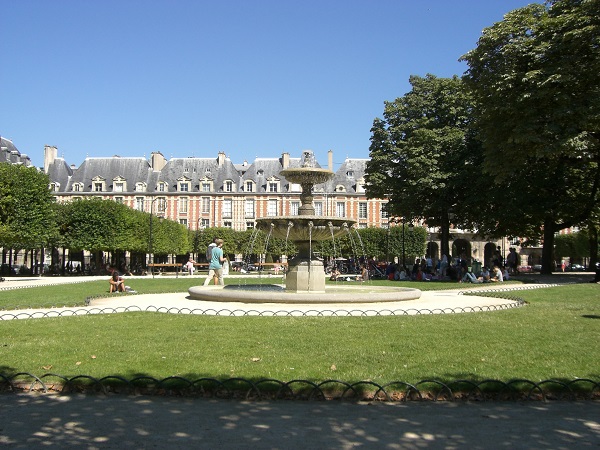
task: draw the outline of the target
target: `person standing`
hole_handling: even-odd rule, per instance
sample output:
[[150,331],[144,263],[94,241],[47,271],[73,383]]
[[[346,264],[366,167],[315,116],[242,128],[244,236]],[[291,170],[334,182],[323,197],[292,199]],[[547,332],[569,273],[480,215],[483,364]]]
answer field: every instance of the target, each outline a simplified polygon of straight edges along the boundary
[[224,285],[223,272],[223,263],[227,261],[227,258],[224,257],[222,249],[223,245],[223,240],[218,238],[215,242],[216,246],[212,250],[212,255],[211,260],[209,266],[209,274],[211,269],[214,271],[214,275],[215,285]]
[[208,245],[206,252],[206,259],[209,264],[209,269],[208,274],[203,284],[206,287],[215,276],[215,271],[210,268],[210,264],[212,259],[212,252],[213,250],[216,246],[216,242],[217,238],[215,237],[212,242]]

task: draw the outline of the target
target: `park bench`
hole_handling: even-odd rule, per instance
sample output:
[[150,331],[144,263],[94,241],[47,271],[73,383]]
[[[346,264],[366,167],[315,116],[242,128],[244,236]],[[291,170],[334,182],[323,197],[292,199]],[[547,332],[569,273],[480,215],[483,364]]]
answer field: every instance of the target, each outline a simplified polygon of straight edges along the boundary
[[[151,263],[147,265],[151,270],[151,271],[154,275],[155,269],[159,268],[158,269],[160,274],[167,274],[166,269],[171,268],[175,268],[175,274],[177,278],[181,269],[182,265],[177,263]],[[165,271],[161,270],[165,268]]]

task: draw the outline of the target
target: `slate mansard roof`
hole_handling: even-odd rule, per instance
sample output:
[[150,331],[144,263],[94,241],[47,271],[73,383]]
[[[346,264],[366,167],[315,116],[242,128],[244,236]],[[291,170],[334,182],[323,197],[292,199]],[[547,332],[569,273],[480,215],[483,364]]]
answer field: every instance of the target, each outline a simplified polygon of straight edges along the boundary
[[[290,192],[291,185],[280,173],[284,168],[284,164],[291,168],[300,166],[301,162],[300,158],[280,157],[282,158],[257,158],[250,164],[233,164],[222,152],[215,158],[203,158],[197,157],[165,159],[158,153],[164,163],[157,168],[152,167],[153,159],[130,157],[86,158],[78,168],[71,167],[61,158],[56,157],[48,165],[47,172],[51,181],[56,184],[54,193],[73,193],[75,184],[79,186],[78,194],[95,192],[94,181],[101,181],[105,183],[104,193],[114,192],[114,180],[126,181],[124,193],[132,193],[139,192],[138,185],[143,182],[143,193],[157,193],[163,194],[179,192],[178,185],[181,180],[190,183],[188,194],[203,193],[202,182],[207,181],[213,182],[211,193],[225,193],[225,181],[232,181],[235,187],[234,192],[245,192],[245,181],[253,181],[256,187],[253,193],[269,193],[268,180],[274,179],[280,181],[280,192]],[[365,192],[356,188],[357,180],[364,176],[365,160],[347,159],[340,167],[331,181],[322,185],[315,186],[315,192],[335,192],[337,187],[344,186],[338,192],[343,191],[348,193]],[[160,184],[164,184],[167,189],[161,190],[157,189]]]
[[15,146],[12,141],[3,137],[0,137],[0,162],[7,162],[13,164],[21,164],[25,166],[30,166],[31,162],[30,158],[25,154],[21,154]]

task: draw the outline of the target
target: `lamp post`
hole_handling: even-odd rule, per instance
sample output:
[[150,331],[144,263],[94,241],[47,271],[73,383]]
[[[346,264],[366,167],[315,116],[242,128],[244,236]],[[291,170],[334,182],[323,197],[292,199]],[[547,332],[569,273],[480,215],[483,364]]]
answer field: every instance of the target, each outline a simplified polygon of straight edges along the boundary
[[153,209],[154,203],[160,198],[153,198],[150,203],[150,207],[149,230],[149,261],[150,269],[153,279],[154,277],[154,270],[153,263],[154,265],[153,250]]
[[402,263],[404,268],[405,262],[405,235],[404,230],[405,220],[402,216],[402,218],[390,218],[388,222],[388,260],[390,259],[389,256],[389,243],[391,231],[391,228],[392,224],[397,225],[398,223],[402,223],[403,228],[402,229]]
[[406,266],[405,259],[405,226],[406,222],[404,217],[401,218],[402,224],[402,251],[403,271]]

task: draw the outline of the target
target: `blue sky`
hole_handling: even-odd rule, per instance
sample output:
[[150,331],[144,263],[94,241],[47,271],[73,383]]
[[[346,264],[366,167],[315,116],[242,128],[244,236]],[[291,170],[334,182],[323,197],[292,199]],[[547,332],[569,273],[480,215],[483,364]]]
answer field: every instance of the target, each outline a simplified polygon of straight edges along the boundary
[[160,151],[167,157],[214,157],[222,150],[237,164],[258,157],[277,157],[285,151],[298,158],[303,149],[313,149],[320,164],[327,164],[326,151],[333,150],[336,165],[348,158],[367,158],[372,120],[382,115],[384,102],[404,95],[410,88],[408,76],[431,73],[441,77],[463,74],[467,67],[457,59],[475,46],[483,28],[501,20],[505,13],[533,2],[524,0],[194,0],[52,0],[0,0],[0,136],[11,139],[20,152],[29,155],[36,166],[43,165],[43,145],[55,145],[68,163],[78,165],[88,156],[149,156],[152,151]]

